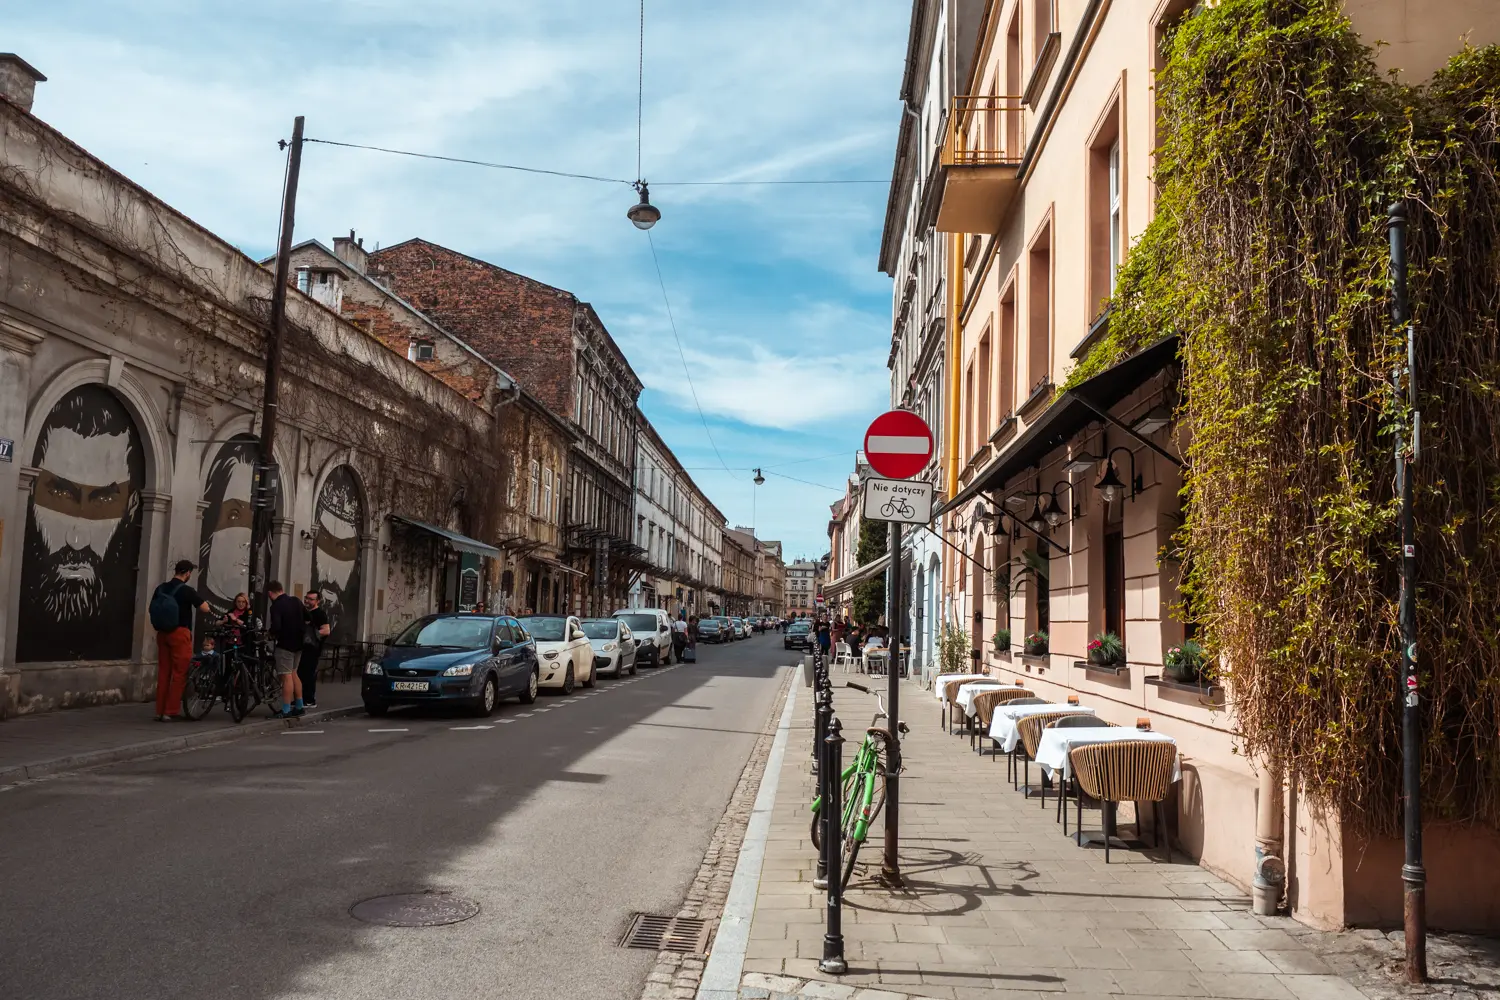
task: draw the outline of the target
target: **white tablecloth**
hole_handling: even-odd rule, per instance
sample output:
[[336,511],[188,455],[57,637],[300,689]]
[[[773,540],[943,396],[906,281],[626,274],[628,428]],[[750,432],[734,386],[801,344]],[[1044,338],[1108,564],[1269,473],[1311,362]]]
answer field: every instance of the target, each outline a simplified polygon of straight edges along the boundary
[[951,692],[956,693],[957,688],[952,686],[953,681],[961,680],[966,681],[991,679],[986,675],[974,674],[962,674],[951,673],[947,674],[938,674],[934,679],[933,685],[936,699],[945,704],[951,700],[945,696],[945,692]]
[[[1045,729],[1040,739],[1036,756],[1036,762],[1050,773],[1060,773],[1064,780],[1070,777],[1069,751],[1080,746],[1112,742],[1136,741],[1175,742],[1170,736],[1152,731],[1141,731],[1133,728],[1119,727],[1078,727],[1072,728]],[[1180,762],[1174,758],[1173,782],[1180,780]]]
[[992,679],[967,682],[960,686],[954,701],[963,711],[966,718],[974,715],[974,701],[981,692],[1004,688],[1011,686]]
[[989,733],[993,739],[1000,741],[1003,751],[1008,753],[1014,750],[1019,738],[1018,721],[1028,716],[1061,712],[1070,712],[1074,714],[1095,714],[1095,709],[1062,703],[1047,703],[1049,704],[1015,706],[1004,704],[997,706],[993,715]]

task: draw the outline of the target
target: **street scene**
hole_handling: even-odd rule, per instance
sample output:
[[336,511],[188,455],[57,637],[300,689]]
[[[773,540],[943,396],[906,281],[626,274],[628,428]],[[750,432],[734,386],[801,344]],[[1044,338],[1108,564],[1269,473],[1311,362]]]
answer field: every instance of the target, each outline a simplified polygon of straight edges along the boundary
[[0,44],[0,237],[0,995],[28,1000],[353,1000],[372,997],[633,1000],[1039,1000],[1042,996],[1294,1000],[1500,999],[1500,5],[1482,0],[1054,0],[819,0],[267,5],[232,9],[61,0],[16,11]]

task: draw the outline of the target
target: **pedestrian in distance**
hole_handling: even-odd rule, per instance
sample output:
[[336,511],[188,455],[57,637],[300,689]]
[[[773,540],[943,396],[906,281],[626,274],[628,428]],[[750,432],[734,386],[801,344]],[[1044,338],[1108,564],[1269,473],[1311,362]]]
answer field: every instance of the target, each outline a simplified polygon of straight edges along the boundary
[[248,594],[241,592],[234,597],[232,608],[219,623],[227,629],[227,644],[232,647],[242,647],[249,644],[253,635],[261,630],[260,621],[253,615]]
[[304,596],[304,638],[297,671],[300,682],[304,708],[317,708],[316,693],[319,661],[325,640],[331,632],[331,626],[326,609],[321,606],[321,593],[317,590],[311,590]]
[[831,643],[831,631],[828,622],[824,620],[820,620],[817,625],[817,641],[821,654],[826,658],[829,654]]
[[303,603],[285,592],[280,582],[272,581],[267,586],[267,596],[270,602],[269,629],[275,643],[273,655],[275,674],[281,678],[283,707],[280,714],[284,717],[299,716],[305,712],[301,682],[298,672],[298,661],[304,641],[305,619]]
[[158,662],[158,680],[156,696],[156,719],[164,723],[181,716],[183,692],[193,652],[193,633],[194,611],[209,612],[208,603],[186,582],[197,567],[189,559],[176,562],[174,577],[156,587],[148,608],[150,621],[157,634]]
[[672,622],[672,637],[674,654],[680,661],[683,653],[688,644],[688,624],[685,619],[679,618]]

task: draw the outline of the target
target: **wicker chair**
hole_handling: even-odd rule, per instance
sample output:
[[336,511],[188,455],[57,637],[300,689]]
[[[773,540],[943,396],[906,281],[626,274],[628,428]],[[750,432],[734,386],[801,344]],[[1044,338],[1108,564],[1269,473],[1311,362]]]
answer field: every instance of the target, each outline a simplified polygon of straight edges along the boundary
[[[1088,715],[1071,715],[1051,722],[1046,728],[1052,729],[1075,728],[1116,728],[1115,724]],[[1076,796],[1082,795],[1078,790],[1076,777],[1070,776],[1061,785],[1058,798],[1057,820],[1063,824],[1063,833],[1068,833],[1066,805],[1070,791]]]
[[982,756],[984,749],[982,745],[982,734],[987,734],[991,724],[995,707],[999,704],[1010,703],[1023,698],[1033,697],[1033,693],[1025,688],[997,688],[983,692],[976,697],[974,704],[979,726],[971,735],[971,748],[976,748]]
[[[1012,750],[1007,755],[1007,778],[1013,781],[1013,790],[1016,786],[1016,776],[1015,765],[1017,758],[1017,750]],[[1014,699],[1007,704],[1017,706],[1040,704],[1045,704],[1047,700],[1033,695]],[[994,740],[994,744],[997,753],[1003,749],[1000,745],[998,740]]]
[[934,683],[938,688],[941,698],[940,719],[943,726],[951,733],[951,714],[952,698],[956,696],[957,687],[972,681],[972,677],[965,677],[949,679],[939,675]]
[[1080,828],[1077,835],[1081,844],[1082,794],[1086,793],[1101,803],[1106,864],[1109,862],[1110,841],[1115,832],[1115,813],[1118,802],[1131,801],[1137,803],[1137,826],[1139,830],[1139,808],[1141,803],[1151,802],[1156,823],[1156,846],[1166,843],[1170,861],[1170,843],[1165,835],[1166,819],[1164,802],[1172,787],[1178,747],[1173,743],[1160,741],[1126,741],[1082,746],[1069,751],[1070,768],[1080,790],[1077,818]]
[[[1084,715],[1093,718],[1093,713],[1075,709],[1068,709],[1049,713],[1028,716],[1020,720],[1017,725],[1019,737],[1017,747],[1023,750],[1022,762],[1025,776],[1023,786],[1029,795],[1029,763],[1035,758],[1042,730],[1049,724],[1067,716]],[[1043,771],[1040,789],[1041,806],[1045,809],[1045,796],[1050,783],[1048,776]]]

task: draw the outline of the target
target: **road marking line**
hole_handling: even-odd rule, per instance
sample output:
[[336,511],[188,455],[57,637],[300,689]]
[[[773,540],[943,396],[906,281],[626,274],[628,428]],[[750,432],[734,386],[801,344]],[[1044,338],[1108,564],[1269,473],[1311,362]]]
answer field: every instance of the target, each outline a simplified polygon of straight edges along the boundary
[[282,733],[282,735],[303,735],[322,734],[324,730],[288,730]]
[[408,732],[410,729],[402,728],[380,728],[378,729],[369,729],[368,732],[373,733],[383,733],[404,732]]
[[507,724],[515,721],[514,718],[505,718],[497,721],[501,724]]
[[532,715],[531,711],[526,713],[520,713],[514,718],[528,718]]
[[456,731],[489,730],[494,727],[491,725],[473,725],[469,726],[462,726],[450,727],[451,730]]

